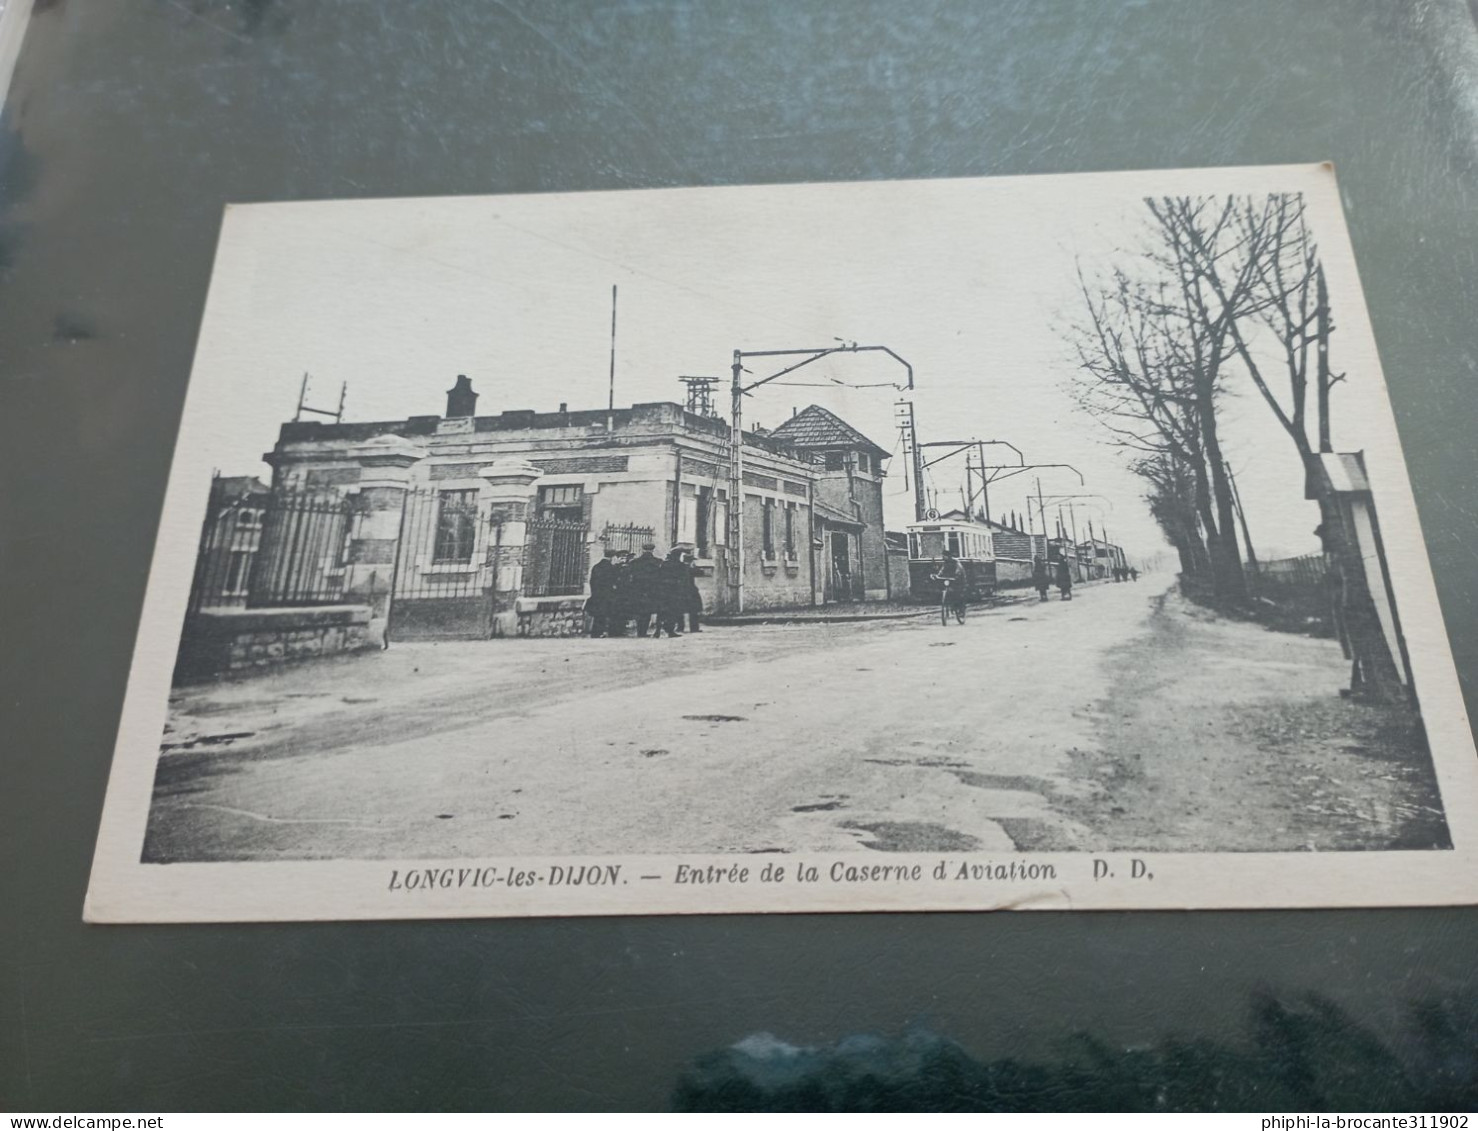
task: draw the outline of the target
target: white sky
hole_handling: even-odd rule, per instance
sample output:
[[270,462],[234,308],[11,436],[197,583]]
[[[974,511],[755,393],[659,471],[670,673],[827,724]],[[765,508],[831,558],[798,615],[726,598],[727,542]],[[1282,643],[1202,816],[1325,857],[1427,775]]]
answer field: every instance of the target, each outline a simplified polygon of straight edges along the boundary
[[[888,346],[914,364],[920,439],[1006,438],[1032,461],[1073,463],[1088,485],[1063,471],[1041,472],[1046,493],[1097,493],[1078,513],[1080,537],[1089,518],[1141,560],[1164,545],[1140,498],[1141,483],[1064,391],[1073,370],[1061,326],[1076,314],[1075,259],[1091,272],[1134,248],[1146,193],[1313,190],[1316,234],[1348,247],[1331,179],[1314,167],[1259,170],[668,190],[607,193],[235,206],[227,214],[194,371],[178,459],[234,474],[266,474],[260,459],[294,409],[302,373],[312,373],[310,403],[330,408],[347,380],[347,421],[388,420],[443,412],[445,390],[464,372],[481,395],[477,411],[604,407],[607,389],[611,285],[620,286],[616,403],[682,399],[681,373],[727,377],[731,350],[825,346],[838,338]],[[1312,551],[1315,512],[1301,500],[1302,476],[1290,444],[1248,382],[1240,380],[1225,423],[1227,454],[1237,474],[1255,541],[1264,556]],[[746,425],[777,426],[794,408],[820,402],[887,448],[894,449],[893,390],[770,387],[748,400]],[[1359,430],[1389,427],[1377,368],[1370,354],[1338,394],[1336,447],[1365,447]],[[1370,335],[1352,268],[1339,275],[1344,255],[1330,265],[1335,318],[1334,367],[1347,369]],[[902,369],[882,355],[840,355],[797,372],[796,381],[901,382]],[[1031,474],[995,486],[991,512],[1024,511]],[[889,475],[889,526],[912,518],[899,460]],[[941,510],[958,505],[962,462],[934,469]]]

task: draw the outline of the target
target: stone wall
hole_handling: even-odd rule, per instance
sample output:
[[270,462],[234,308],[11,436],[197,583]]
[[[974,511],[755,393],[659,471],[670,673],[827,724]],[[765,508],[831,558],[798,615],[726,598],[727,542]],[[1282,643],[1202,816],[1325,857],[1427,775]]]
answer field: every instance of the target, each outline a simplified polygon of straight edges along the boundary
[[372,611],[366,606],[344,606],[268,609],[226,609],[202,611],[188,617],[182,636],[175,674],[176,683],[196,682],[224,675],[272,668],[299,660],[362,650],[374,646],[368,629]]
[[585,634],[585,597],[583,595],[534,598],[519,598],[516,603],[517,619],[517,635],[523,637],[557,637],[580,636]]

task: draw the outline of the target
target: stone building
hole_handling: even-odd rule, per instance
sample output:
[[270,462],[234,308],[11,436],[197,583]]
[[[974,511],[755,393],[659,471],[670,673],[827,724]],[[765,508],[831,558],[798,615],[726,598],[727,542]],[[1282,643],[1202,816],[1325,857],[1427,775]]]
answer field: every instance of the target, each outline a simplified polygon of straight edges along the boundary
[[[288,422],[265,460],[272,466],[274,495],[338,491],[355,500],[342,551],[326,556],[325,573],[341,577],[341,598],[370,604],[388,639],[455,638],[578,632],[589,565],[607,544],[635,548],[650,540],[661,554],[678,542],[694,546],[705,609],[721,613],[733,607],[732,581],[739,566],[728,543],[728,424],[671,403],[649,403],[616,410],[510,410],[478,417],[475,392],[464,376],[447,394],[446,414],[368,423]],[[749,433],[744,434],[745,608],[761,609],[886,596],[888,585],[881,502],[882,450],[838,418],[814,406],[794,419],[818,427],[801,435]]]
[[772,438],[787,441],[816,464],[815,512],[821,591],[818,602],[888,600],[890,589],[890,561],[884,529],[882,487],[888,453],[829,410],[812,404],[769,433]]

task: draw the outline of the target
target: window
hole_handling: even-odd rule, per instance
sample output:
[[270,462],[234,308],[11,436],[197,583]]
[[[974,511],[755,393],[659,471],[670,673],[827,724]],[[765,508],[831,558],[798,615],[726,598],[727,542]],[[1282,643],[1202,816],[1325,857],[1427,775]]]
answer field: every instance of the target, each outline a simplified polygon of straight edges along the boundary
[[956,531],[947,532],[947,550],[957,556],[960,554],[960,534]]
[[908,534],[909,552],[909,556],[914,559],[918,559],[921,557],[919,535],[912,532]]
[[537,510],[539,519],[579,522],[584,521],[583,496],[583,487],[579,484],[541,486],[538,491]]
[[727,497],[727,493],[721,490],[716,492],[715,500],[713,504],[714,510],[713,532],[715,545],[727,545],[728,523],[729,519]]
[[696,542],[697,509],[698,501],[695,495],[680,495],[678,505],[678,528],[676,542]]
[[784,552],[786,558],[792,559],[796,558],[795,527],[796,505],[788,502],[785,507],[784,538]]
[[433,557],[433,564],[471,563],[474,547],[478,490],[440,491]]
[[827,451],[824,455],[824,465],[827,470],[845,470],[846,451]]
[[870,472],[869,456],[864,453],[858,453],[857,461],[858,471],[865,473]]
[[250,569],[250,563],[253,555],[251,551],[243,550],[233,550],[230,554],[227,579],[224,593],[228,595],[240,595],[246,592]]
[[774,525],[774,500],[766,498],[762,500],[762,554],[764,558],[771,559],[775,558]]
[[713,517],[713,493],[711,488],[699,487],[697,493],[693,540],[695,544],[697,557],[706,558],[710,556],[710,534]]

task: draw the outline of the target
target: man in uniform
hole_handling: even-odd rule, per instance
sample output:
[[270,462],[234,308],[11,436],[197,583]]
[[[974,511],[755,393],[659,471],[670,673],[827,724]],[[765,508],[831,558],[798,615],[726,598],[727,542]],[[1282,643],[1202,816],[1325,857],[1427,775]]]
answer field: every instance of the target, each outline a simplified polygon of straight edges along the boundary
[[642,546],[642,553],[627,565],[627,590],[629,615],[635,617],[638,636],[647,638],[654,614],[659,614],[662,583],[662,562],[654,556],[655,544],[647,543]]
[[612,624],[617,612],[618,588],[618,560],[622,551],[616,548],[607,546],[603,558],[595,563],[590,572],[589,586],[590,594],[585,607],[586,614],[590,619],[589,636],[595,638],[613,635]]

